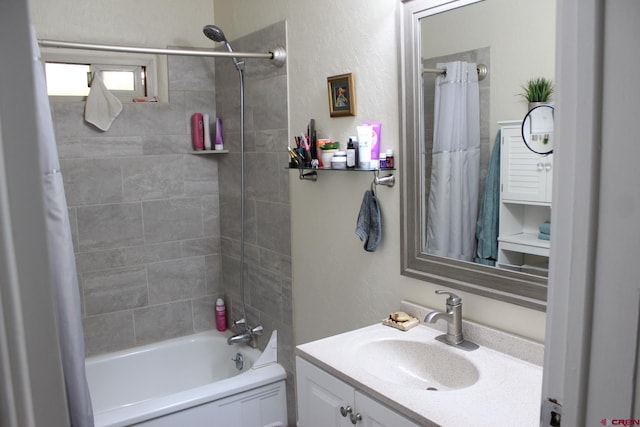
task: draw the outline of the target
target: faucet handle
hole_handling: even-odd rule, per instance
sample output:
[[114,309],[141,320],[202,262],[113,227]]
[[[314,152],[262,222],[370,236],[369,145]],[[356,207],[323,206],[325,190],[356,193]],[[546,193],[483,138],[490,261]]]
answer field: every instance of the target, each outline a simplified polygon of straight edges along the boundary
[[239,326],[247,325],[246,324],[246,320],[245,318],[241,318],[232,322],[234,327]]
[[254,335],[258,335],[259,336],[263,334],[263,326],[259,325],[251,329],[251,333]]
[[458,305],[462,303],[462,299],[460,297],[453,293],[448,291],[442,290],[436,290],[435,293],[438,294],[445,294],[449,295],[446,302],[449,305]]

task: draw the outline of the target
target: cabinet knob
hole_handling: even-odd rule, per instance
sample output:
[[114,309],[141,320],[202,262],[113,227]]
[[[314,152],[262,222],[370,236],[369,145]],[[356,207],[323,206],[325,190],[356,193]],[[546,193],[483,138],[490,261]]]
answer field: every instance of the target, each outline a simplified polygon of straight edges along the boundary
[[351,414],[350,417],[351,423],[355,425],[358,421],[362,420],[362,417],[360,413],[355,413],[357,414]]
[[340,412],[343,417],[347,417],[347,415],[352,414],[352,408],[349,406],[345,407],[341,406],[340,408]]

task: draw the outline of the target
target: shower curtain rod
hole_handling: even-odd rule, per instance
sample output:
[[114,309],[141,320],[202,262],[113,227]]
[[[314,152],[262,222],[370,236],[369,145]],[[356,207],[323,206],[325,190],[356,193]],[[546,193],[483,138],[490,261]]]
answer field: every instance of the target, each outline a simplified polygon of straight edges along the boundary
[[283,62],[286,55],[284,48],[280,47],[276,47],[272,52],[263,53],[249,52],[237,52],[213,51],[190,49],[171,49],[151,48],[109,45],[47,40],[38,40],[38,44],[42,47],[64,48],[85,50],[108,51],[130,53],[159,54],[164,55],[196,56],[203,57],[235,57],[265,59],[270,59],[279,62]]
[[[488,73],[488,69],[486,65],[482,64],[478,64],[477,66],[478,80],[482,80],[486,77]],[[423,68],[422,73],[446,74],[446,69],[438,68]]]

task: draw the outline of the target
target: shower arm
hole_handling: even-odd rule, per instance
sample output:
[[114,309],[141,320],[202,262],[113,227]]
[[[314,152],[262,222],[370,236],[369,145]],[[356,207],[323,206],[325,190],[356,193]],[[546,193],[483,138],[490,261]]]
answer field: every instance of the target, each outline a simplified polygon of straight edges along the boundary
[[38,44],[42,47],[64,48],[84,50],[107,51],[127,53],[157,54],[164,55],[192,56],[203,57],[240,57],[250,59],[268,59],[273,60],[275,65],[279,66],[283,65],[286,59],[286,52],[284,48],[280,46],[273,49],[273,51],[265,53],[253,52],[234,52],[188,49],[173,49],[151,48],[124,46],[83,43],[48,40],[38,40]]

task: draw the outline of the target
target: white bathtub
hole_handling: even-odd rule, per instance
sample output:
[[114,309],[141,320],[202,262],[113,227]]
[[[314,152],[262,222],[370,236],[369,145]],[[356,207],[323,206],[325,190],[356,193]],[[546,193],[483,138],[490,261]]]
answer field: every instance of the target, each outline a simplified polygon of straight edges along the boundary
[[[193,335],[86,359],[86,370],[94,411],[96,427],[140,425],[149,426],[218,426],[230,427],[285,426],[287,420],[285,380],[286,374],[282,366],[277,363],[277,333],[273,334],[264,352],[253,349],[245,345],[226,345],[227,335],[216,331],[209,331]],[[239,352],[244,359],[244,368],[240,372],[232,360]]]

